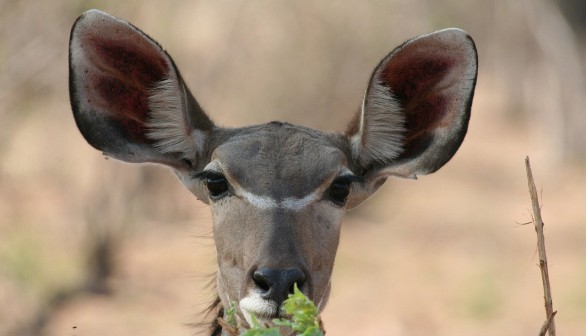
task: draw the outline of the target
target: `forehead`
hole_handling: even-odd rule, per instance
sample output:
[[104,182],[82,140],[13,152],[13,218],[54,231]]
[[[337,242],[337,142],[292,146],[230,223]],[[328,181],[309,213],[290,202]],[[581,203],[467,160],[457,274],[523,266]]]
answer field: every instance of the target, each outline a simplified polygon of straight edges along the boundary
[[301,197],[314,190],[347,167],[346,145],[342,136],[284,123],[275,122],[238,130],[231,134],[213,151],[212,160],[218,160],[229,179],[234,179],[242,188],[255,193],[263,195],[290,197]]

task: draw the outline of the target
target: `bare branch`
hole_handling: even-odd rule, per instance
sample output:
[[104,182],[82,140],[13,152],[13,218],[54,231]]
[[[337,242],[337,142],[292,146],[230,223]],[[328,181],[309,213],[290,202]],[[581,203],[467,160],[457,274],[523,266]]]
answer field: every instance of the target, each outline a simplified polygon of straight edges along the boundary
[[[526,167],[529,191],[532,203],[533,220],[535,225],[535,229],[537,233],[539,259],[539,264],[541,272],[544,294],[546,316],[547,320],[542,329],[544,328],[549,331],[549,336],[556,336],[554,316],[557,313],[553,311],[553,307],[550,282],[549,278],[544,236],[543,230],[544,224],[541,216],[541,212],[537,192],[534,181],[528,156],[525,160]],[[539,335],[545,335],[543,332]]]
[[549,328],[551,323],[552,323],[553,319],[557,313],[557,311],[554,311],[550,317],[545,321],[540,330],[539,336],[545,336]]

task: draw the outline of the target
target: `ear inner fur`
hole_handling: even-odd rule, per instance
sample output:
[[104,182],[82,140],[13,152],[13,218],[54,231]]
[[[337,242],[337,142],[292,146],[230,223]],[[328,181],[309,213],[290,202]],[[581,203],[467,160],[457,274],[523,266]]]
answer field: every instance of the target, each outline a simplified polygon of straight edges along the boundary
[[148,89],[169,74],[171,64],[160,56],[163,52],[159,45],[150,39],[146,39],[144,34],[137,29],[120,20],[100,14],[96,19],[91,11],[78,20],[72,32],[71,60],[74,71],[73,81],[83,81],[84,85],[76,85],[76,93],[82,108],[98,110],[106,121],[118,126],[113,127],[124,137],[133,142],[144,143],[150,142],[145,136],[144,125],[147,119],[148,109]]
[[203,150],[207,133],[213,128],[213,124],[201,109],[185,85],[171,58],[157,42],[129,23],[97,10],[90,10],[78,18],[72,29],[70,40],[70,96],[75,118],[79,129],[90,144],[110,156],[129,162],[151,162],[165,164],[179,169],[186,165],[185,159],[200,155]]
[[364,167],[374,162],[378,162],[383,164],[388,163],[399,156],[403,152],[405,127],[405,117],[399,102],[394,96],[390,88],[379,78],[381,74],[375,73],[372,83],[367,93],[362,108],[359,134],[351,140],[358,143],[353,143],[352,146],[355,152],[360,151],[358,158],[361,166]]
[[366,94],[358,126],[353,123],[348,129],[357,132],[350,136],[354,157],[358,159],[360,166],[374,175],[396,175],[406,177],[414,177],[418,174],[428,174],[437,170],[451,158],[463,140],[467,127],[476,78],[477,64],[475,45],[467,34],[457,29],[447,29],[410,40],[397,48],[381,61],[372,75],[371,82]]

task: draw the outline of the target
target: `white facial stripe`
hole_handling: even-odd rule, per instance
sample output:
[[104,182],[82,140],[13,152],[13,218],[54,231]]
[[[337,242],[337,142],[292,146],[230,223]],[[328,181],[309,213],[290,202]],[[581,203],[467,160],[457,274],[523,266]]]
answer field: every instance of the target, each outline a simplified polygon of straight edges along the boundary
[[262,196],[256,195],[244,190],[241,190],[241,195],[251,204],[260,209],[266,210],[278,208],[293,211],[299,211],[311,204],[320,197],[318,191],[315,191],[301,198],[292,197],[288,197],[279,202],[271,197],[266,196]]
[[[310,205],[319,199],[321,194],[321,187],[318,188],[302,198],[292,197],[287,197],[280,201],[277,200],[269,196],[257,195],[243,189],[239,184],[234,181],[231,181],[233,187],[237,190],[236,194],[247,200],[249,203],[257,208],[264,210],[268,210],[276,208],[293,211],[299,211]],[[203,170],[210,170],[220,172],[224,171],[222,164],[218,160],[214,160],[207,165]],[[354,175],[348,168],[344,167],[343,168],[339,175]]]
[[246,297],[240,300],[239,305],[240,308],[243,313],[246,320],[251,326],[252,324],[251,313],[255,315],[261,322],[276,315],[278,307],[275,302],[266,300],[261,298],[260,294],[256,292],[252,292]]
[[261,196],[253,194],[242,189],[241,194],[250,204],[251,204],[260,209],[265,209],[263,210],[272,209],[280,206],[279,205],[278,202],[272,198],[267,196]]
[[288,210],[297,211],[301,210],[318,199],[319,195],[317,191],[315,191],[302,198],[297,198],[289,197],[284,199],[281,203],[279,207],[283,208]]

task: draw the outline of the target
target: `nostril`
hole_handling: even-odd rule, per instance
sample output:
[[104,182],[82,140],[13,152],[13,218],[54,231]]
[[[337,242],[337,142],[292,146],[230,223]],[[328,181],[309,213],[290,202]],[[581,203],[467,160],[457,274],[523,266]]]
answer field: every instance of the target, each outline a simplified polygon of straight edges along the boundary
[[267,274],[264,274],[267,272],[263,272],[263,269],[254,272],[253,276],[253,280],[256,286],[262,290],[264,291],[268,291],[269,290],[271,286],[271,282],[268,278]]
[[290,285],[289,284],[288,292],[289,294],[293,294],[295,285],[296,283],[299,290],[302,290],[303,286],[305,283],[305,274],[301,271],[297,269],[293,269],[288,271],[288,281]]
[[294,293],[294,287],[297,282],[298,289],[302,289],[306,280],[305,274],[300,269],[283,269],[261,268],[252,273],[252,279],[258,291],[261,291],[261,296],[263,299],[275,301],[279,304],[285,300],[289,294]]
[[296,285],[297,283],[297,288],[301,291],[303,287],[304,283],[304,281],[303,280],[293,283],[289,288],[288,293],[290,294],[294,294],[295,283]]

